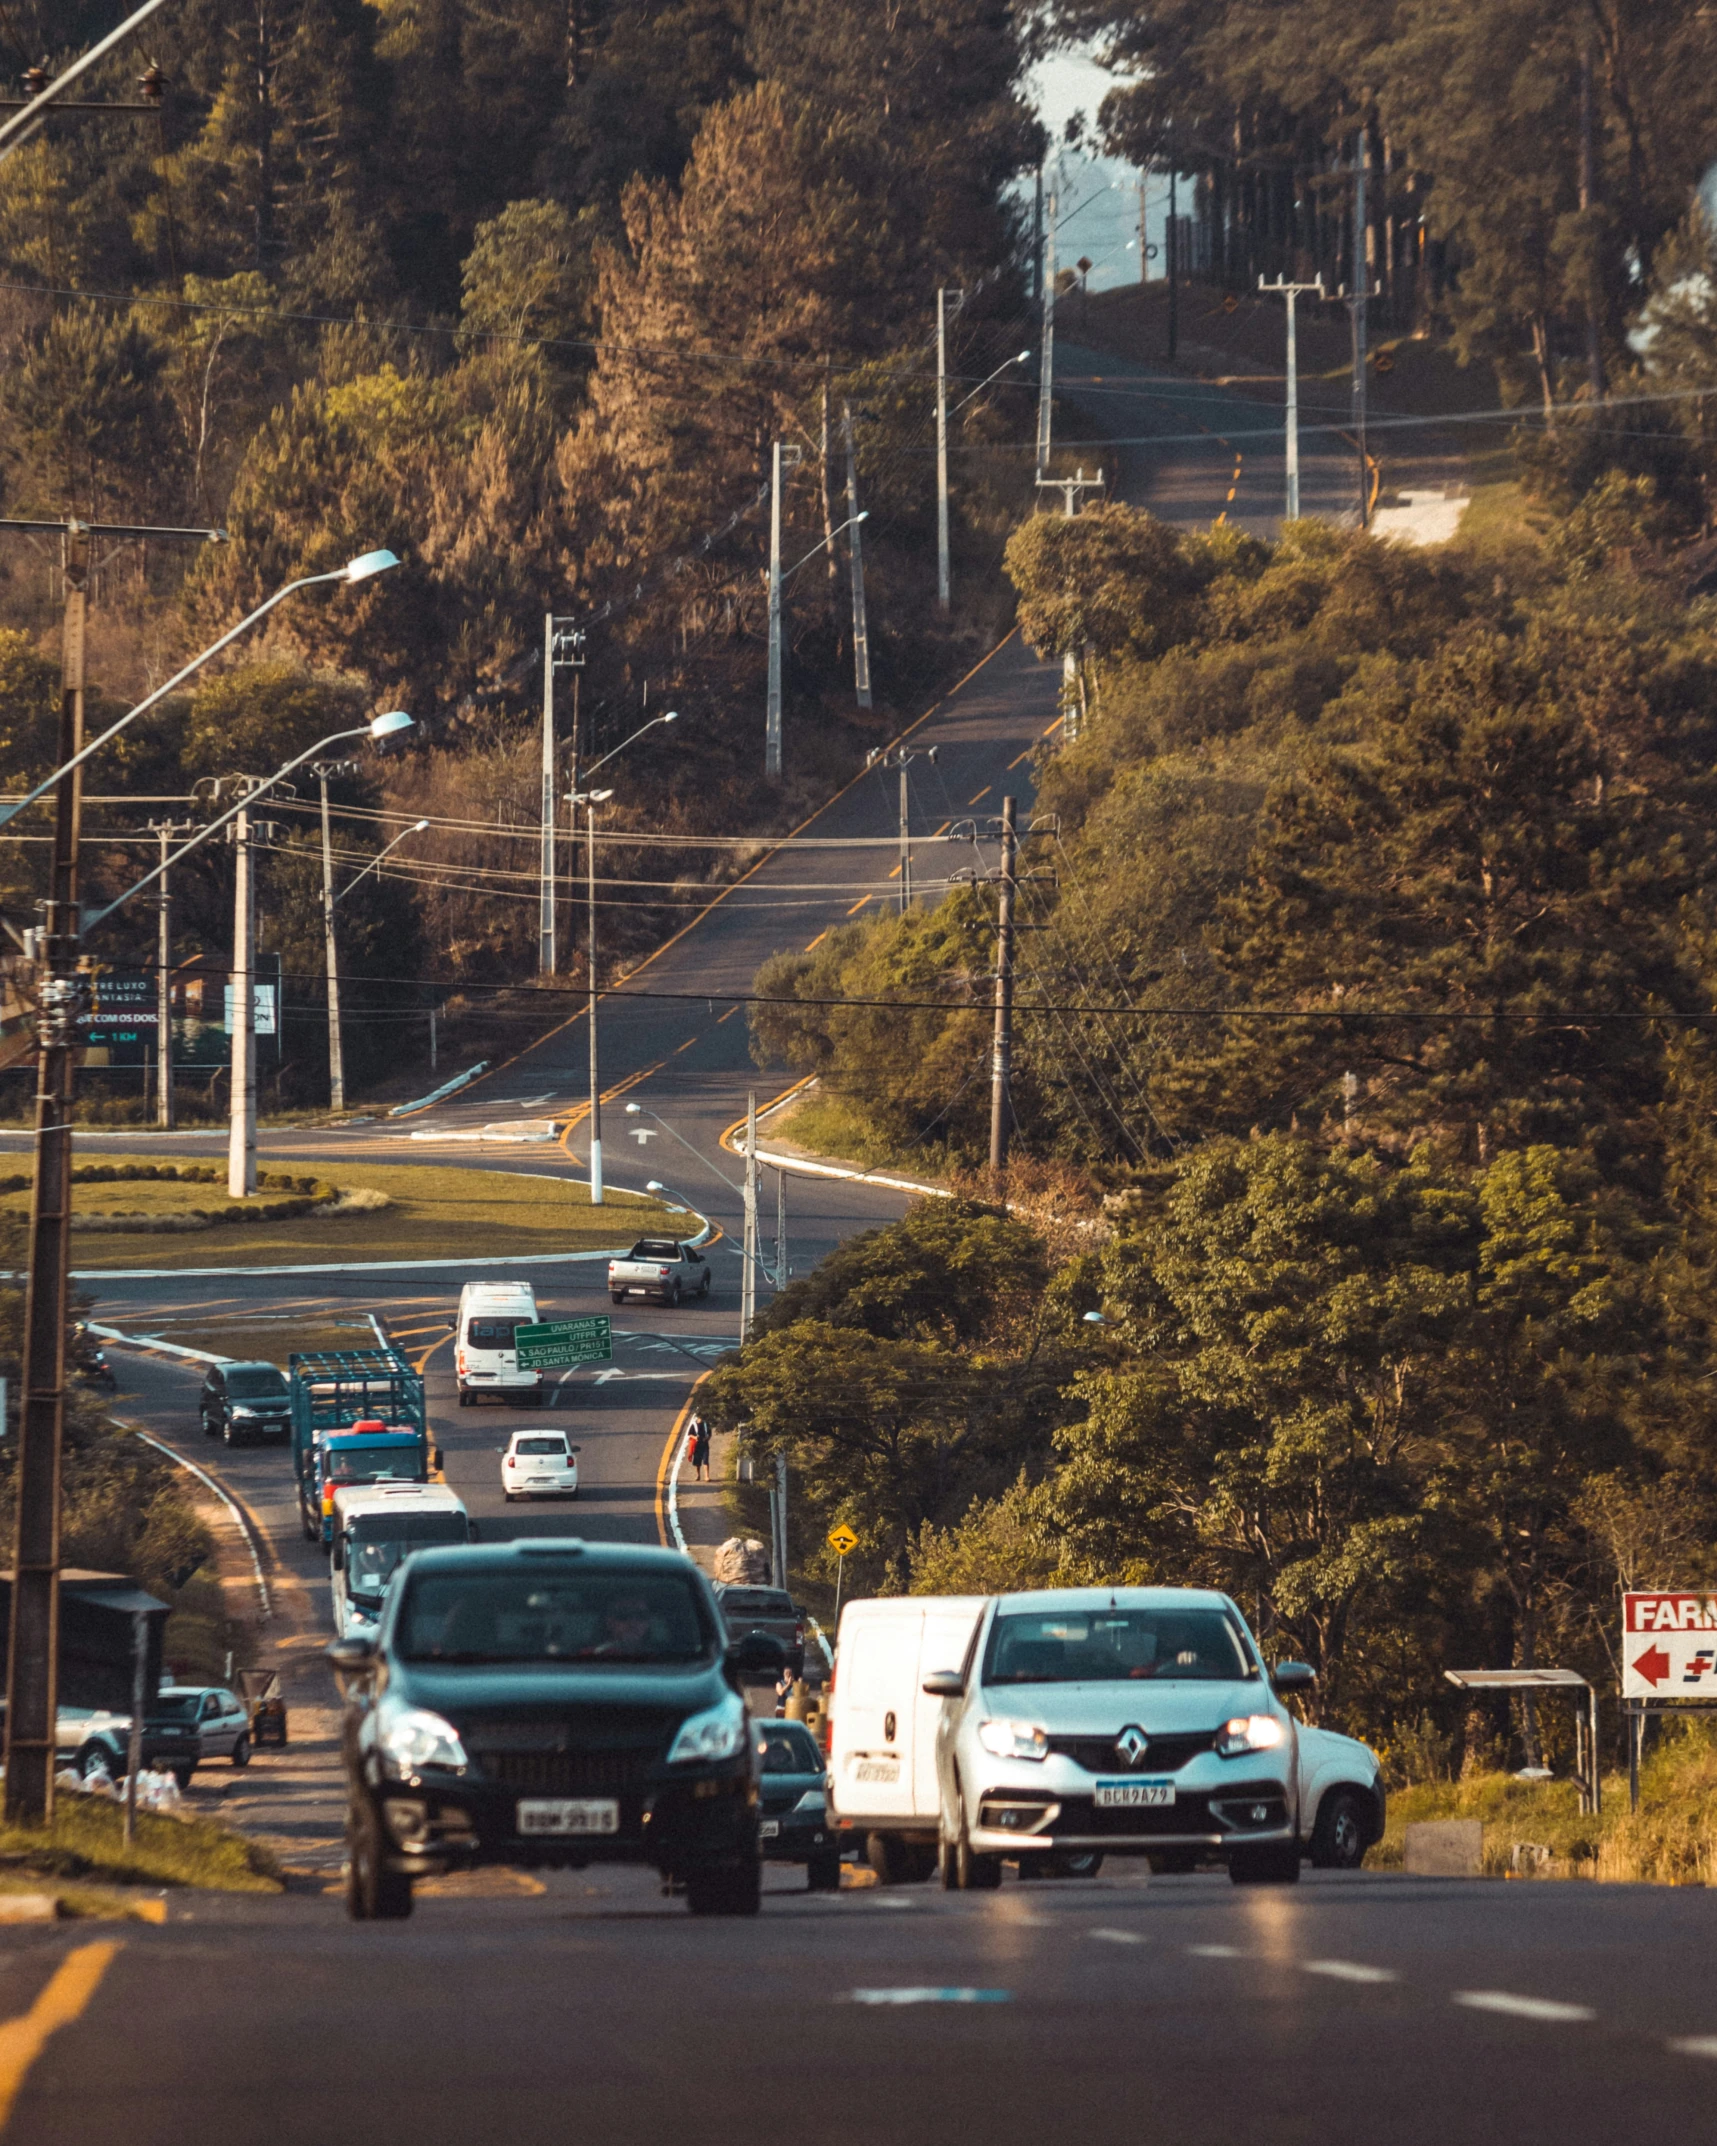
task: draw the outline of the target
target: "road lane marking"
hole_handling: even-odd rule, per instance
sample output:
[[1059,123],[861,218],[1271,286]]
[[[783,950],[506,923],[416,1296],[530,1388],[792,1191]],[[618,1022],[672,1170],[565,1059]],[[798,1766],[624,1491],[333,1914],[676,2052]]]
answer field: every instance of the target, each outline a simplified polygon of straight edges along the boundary
[[993,785],[984,788],[968,801],[968,805],[974,805],[990,794],[993,787]]
[[1009,773],[1030,756],[1035,746],[1028,748],[1007,765]]
[[26,2013],[0,2024],[0,2128],[8,2121],[18,2094],[32,2066],[53,2032],[81,2018],[120,1946],[117,1942],[97,1942],[78,1947],[68,1954]]
[[742,1010],[741,1005],[737,1003],[728,1009],[728,1011],[719,1017],[715,1025],[722,1025]]
[[1146,1938],[1138,1933],[1120,1929],[1105,1927],[1099,1927],[1091,1930],[1088,1934],[1092,1939],[1127,1945],[1141,1945],[1147,1942]]
[[1213,1959],[1238,1959],[1244,1956],[1239,1948],[1219,1944],[1189,1945],[1186,1950],[1190,1956]]
[[713,1373],[704,1370],[695,1380],[666,1440],[658,1465],[655,1490],[655,1510],[660,1546],[690,1554],[678,1517],[678,1476],[685,1443],[685,1429],[696,1403],[696,1388]]
[[1340,1960],[1319,1960],[1301,1963],[1305,1972],[1355,1984],[1384,1984],[1400,1980],[1397,1971]]
[[867,894],[852,906],[846,914],[850,917],[857,914],[874,896]]
[[869,2006],[902,2006],[924,2004],[968,2004],[1001,2003],[1011,2001],[1012,1991],[970,1987],[905,1986],[896,1988],[855,1989],[848,1994],[848,2001]]
[[1668,2040],[1666,2045],[1670,2052],[1705,2058],[1717,2058],[1717,2036],[1695,2036]]
[[823,931],[818,934],[808,945],[805,950],[807,952],[812,951],[828,937],[830,928],[826,927]]
[[1466,2008],[1551,2023],[1572,2023],[1589,2022],[1596,2017],[1595,2010],[1586,2006],[1498,1991],[1462,1991],[1453,1993],[1452,2002]]

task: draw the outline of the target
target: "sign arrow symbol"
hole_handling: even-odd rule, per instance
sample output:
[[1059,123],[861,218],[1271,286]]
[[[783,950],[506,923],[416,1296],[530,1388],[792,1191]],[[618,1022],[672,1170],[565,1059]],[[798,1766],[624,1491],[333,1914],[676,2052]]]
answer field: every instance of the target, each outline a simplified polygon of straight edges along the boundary
[[1659,1646],[1653,1646],[1634,1661],[1633,1665],[1634,1671],[1655,1687],[1670,1675],[1671,1663],[1666,1652]]

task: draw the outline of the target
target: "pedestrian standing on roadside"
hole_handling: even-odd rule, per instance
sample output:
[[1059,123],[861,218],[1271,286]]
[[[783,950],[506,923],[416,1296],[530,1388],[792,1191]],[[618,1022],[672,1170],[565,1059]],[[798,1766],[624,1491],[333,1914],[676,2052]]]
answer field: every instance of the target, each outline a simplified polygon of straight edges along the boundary
[[694,1481],[709,1482],[709,1472],[711,1434],[709,1425],[700,1413],[694,1412],[687,1427],[690,1457],[694,1472]]

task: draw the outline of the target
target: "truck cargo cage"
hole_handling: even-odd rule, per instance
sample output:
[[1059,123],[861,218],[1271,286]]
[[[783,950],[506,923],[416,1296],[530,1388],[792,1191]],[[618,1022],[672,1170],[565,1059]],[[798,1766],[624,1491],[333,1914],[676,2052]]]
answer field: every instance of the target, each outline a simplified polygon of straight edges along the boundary
[[302,1478],[320,1433],[344,1429],[359,1421],[375,1419],[428,1436],[423,1380],[398,1351],[391,1348],[291,1353],[287,1359],[292,1406],[294,1469]]

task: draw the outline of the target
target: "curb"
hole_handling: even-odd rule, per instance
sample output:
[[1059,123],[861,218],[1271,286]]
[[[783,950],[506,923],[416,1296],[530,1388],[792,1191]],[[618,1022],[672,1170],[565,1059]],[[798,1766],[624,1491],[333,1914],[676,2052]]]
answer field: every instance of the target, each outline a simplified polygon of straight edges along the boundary
[[128,1334],[108,1326],[87,1322],[87,1331],[116,1344],[160,1353],[179,1358],[215,1365],[233,1363],[236,1359],[150,1337]]
[[403,1116],[425,1108],[459,1091],[489,1070],[489,1061],[484,1061],[448,1081],[425,1097],[392,1107],[386,1112],[389,1117]]

